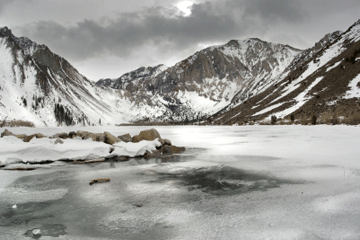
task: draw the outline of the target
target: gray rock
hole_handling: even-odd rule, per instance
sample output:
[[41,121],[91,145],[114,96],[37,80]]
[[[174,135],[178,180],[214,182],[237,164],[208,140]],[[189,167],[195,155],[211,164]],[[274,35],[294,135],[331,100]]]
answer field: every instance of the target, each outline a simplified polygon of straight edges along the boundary
[[119,139],[124,142],[132,142],[132,138],[130,134],[125,134],[117,137],[119,138]]
[[68,132],[70,133],[68,134],[70,138],[73,138],[77,136],[77,133],[73,131],[70,131],[72,132]]
[[62,140],[60,138],[56,139],[57,140],[53,143],[56,144],[63,144],[64,143],[63,140]]
[[5,130],[1,135],[1,137],[8,136],[14,136],[14,134],[8,130],[6,128]]
[[132,142],[135,143],[139,142],[143,140],[151,141],[156,139],[157,137],[160,141],[161,140],[161,136],[160,135],[156,129],[148,129],[150,130],[145,130],[140,132],[139,135],[135,135],[132,139]]
[[108,132],[104,132],[105,138],[105,143],[112,145],[118,142],[120,142],[120,139],[119,139],[113,135]]

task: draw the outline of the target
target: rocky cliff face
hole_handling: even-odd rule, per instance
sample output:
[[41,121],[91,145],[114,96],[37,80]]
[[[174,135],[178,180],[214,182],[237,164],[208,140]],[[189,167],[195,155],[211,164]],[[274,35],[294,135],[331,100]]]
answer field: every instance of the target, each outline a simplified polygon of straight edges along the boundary
[[161,121],[167,121],[170,117],[177,121],[181,121],[209,116],[232,102],[234,97],[238,95],[238,101],[244,101],[261,90],[263,84],[272,80],[286,68],[301,51],[286,45],[269,43],[258,39],[249,39],[242,41],[233,40],[222,46],[210,47],[196,53],[172,67],[163,69],[159,66],[152,68],[142,68],[126,74],[115,80],[105,79],[99,80],[96,84],[126,91],[133,102],[137,100],[137,104],[164,105],[167,109],[162,117]]

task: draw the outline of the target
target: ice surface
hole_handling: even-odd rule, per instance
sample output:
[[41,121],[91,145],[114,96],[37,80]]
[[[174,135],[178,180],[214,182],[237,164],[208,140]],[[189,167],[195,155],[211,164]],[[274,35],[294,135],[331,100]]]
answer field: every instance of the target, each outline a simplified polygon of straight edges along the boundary
[[[156,127],[162,137],[171,139],[175,145],[186,146],[189,150],[175,159],[154,160],[134,159],[127,162],[61,166],[27,172],[6,172],[0,169],[0,184],[4,182],[0,198],[0,231],[6,239],[23,239],[23,234],[46,225],[66,227],[60,239],[280,239],[308,240],[323,239],[360,239],[360,230],[358,226],[360,218],[360,169],[359,160],[360,128],[345,126],[217,126],[211,127],[193,126]],[[86,128],[92,132],[108,131],[116,135],[127,133],[137,134],[144,127],[120,127],[100,128]],[[30,132],[54,133],[71,130],[67,128],[61,129],[11,129],[13,133]],[[111,178],[110,182],[89,186],[89,180],[103,177]]]

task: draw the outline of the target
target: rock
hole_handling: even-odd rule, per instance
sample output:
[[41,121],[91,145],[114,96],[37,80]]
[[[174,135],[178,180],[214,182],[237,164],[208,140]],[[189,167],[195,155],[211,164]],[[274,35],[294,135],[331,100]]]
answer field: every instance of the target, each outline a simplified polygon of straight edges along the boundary
[[23,141],[25,142],[29,142],[34,138],[37,136],[34,134],[32,135],[31,135],[24,137]]
[[105,134],[99,133],[88,133],[83,135],[83,139],[91,138],[93,141],[97,141],[97,140],[99,137],[100,136]]
[[87,131],[77,131],[77,136],[81,137],[83,140],[87,139],[94,133],[91,133]]
[[110,155],[114,150],[115,152],[115,148],[113,147],[111,147],[109,151]]
[[101,183],[110,182],[110,178],[97,178],[99,179],[95,179],[91,181],[90,182],[89,184],[91,185],[95,183]]
[[70,131],[72,132],[68,132],[70,133],[68,134],[70,138],[73,138],[77,136],[77,133],[73,131]]
[[130,134],[125,134],[117,137],[119,138],[119,139],[124,142],[132,142],[132,138]]
[[56,144],[63,144],[64,143],[63,140],[62,140],[60,138],[56,139],[57,140],[53,143]]
[[104,158],[97,158],[99,159],[84,160],[74,160],[73,163],[76,164],[84,164],[95,163],[104,162],[107,160]]
[[100,135],[96,137],[96,141],[99,142],[105,142],[105,135],[104,134],[100,134]]
[[135,135],[132,139],[132,142],[135,143],[139,142],[143,140],[151,141],[156,139],[157,137],[160,141],[161,140],[161,136],[160,135],[156,129],[148,129],[150,130],[145,130],[140,132],[139,135]]
[[14,134],[8,130],[6,128],[5,130],[1,135],[1,137],[8,136],[14,136]]
[[53,134],[53,138],[60,138],[65,139],[69,138],[69,135],[65,132],[61,133],[58,133],[54,135]]
[[45,138],[46,136],[40,133],[38,133],[37,135],[36,133],[36,138]]
[[119,139],[113,135],[108,132],[104,132],[105,138],[105,143],[112,145],[118,142],[120,142],[120,139]]
[[22,140],[28,135],[22,134],[18,134],[20,135],[15,135],[16,137]]
[[162,148],[162,153],[165,154],[172,154],[179,153],[185,151],[185,148],[183,147],[169,146],[167,145]]
[[143,157],[146,159],[154,158],[159,157],[160,157],[161,153],[159,150],[157,150],[150,152],[151,151],[146,151],[146,152]]
[[172,144],[172,142],[168,139],[162,139],[163,141],[162,145],[166,145],[171,146]]

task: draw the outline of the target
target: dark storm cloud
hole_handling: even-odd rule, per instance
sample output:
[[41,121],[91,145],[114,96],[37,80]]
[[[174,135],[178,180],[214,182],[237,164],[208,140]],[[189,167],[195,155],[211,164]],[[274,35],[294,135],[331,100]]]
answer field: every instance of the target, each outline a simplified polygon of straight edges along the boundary
[[286,0],[274,0],[262,1],[258,0],[246,1],[231,0],[217,3],[207,2],[193,5],[191,15],[187,17],[176,14],[176,9],[154,8],[146,8],[139,12],[121,13],[117,19],[102,19],[104,21],[84,20],[71,27],[67,27],[50,21],[44,21],[30,24],[21,28],[21,33],[39,42],[47,44],[54,50],[79,60],[104,54],[112,54],[122,57],[127,57],[135,50],[145,45],[152,45],[163,51],[181,51],[202,42],[222,42],[248,34],[266,31],[268,25],[278,21],[301,21],[304,14],[300,7]]
[[359,10],[358,0],[301,0],[234,0],[220,1],[210,0],[213,2],[204,2],[193,5],[191,15],[186,17],[179,14],[178,10],[162,7],[144,8],[136,12],[120,13],[117,18],[103,18],[99,21],[91,19],[81,21],[69,27],[52,21],[44,21],[33,23],[18,29],[22,34],[31,38],[40,43],[44,43],[52,48],[56,52],[73,59],[80,60],[110,54],[124,58],[130,57],[133,52],[139,52],[141,48],[150,46],[156,48],[156,54],[160,55],[172,54],[186,50],[193,49],[200,43],[226,42],[232,39],[241,39],[245,37],[262,37],[270,36],[268,40],[295,39],[295,42],[306,42],[312,44],[328,32],[337,30],[339,19],[347,19]]

